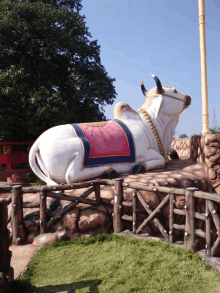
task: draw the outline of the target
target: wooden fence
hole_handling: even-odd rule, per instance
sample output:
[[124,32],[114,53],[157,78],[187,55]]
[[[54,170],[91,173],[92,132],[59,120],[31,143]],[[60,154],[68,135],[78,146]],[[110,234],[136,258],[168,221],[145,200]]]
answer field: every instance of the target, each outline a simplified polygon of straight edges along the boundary
[[10,289],[10,285],[11,285],[14,279],[14,271],[10,264],[12,254],[10,250],[9,249],[9,231],[7,228],[8,211],[8,207],[9,201],[6,199],[0,199],[0,293],[3,293]]
[[[123,221],[132,221],[132,232],[135,234],[139,234],[146,225],[152,220],[168,243],[173,243],[173,234],[175,229],[184,231],[184,247],[190,249],[191,251],[195,251],[195,237],[198,236],[204,239],[206,243],[205,247],[207,256],[216,256],[220,251],[220,219],[216,208],[215,203],[220,203],[220,196],[216,194],[213,194],[200,191],[196,188],[179,189],[166,187],[160,187],[148,186],[148,184],[130,183],[123,183],[123,179],[117,179],[114,198],[114,208],[113,221],[114,231],[118,233],[123,231]],[[156,208],[153,212],[143,198],[139,190],[159,192],[167,194]],[[169,231],[167,231],[161,222],[157,217],[159,212],[164,208],[167,203],[170,203],[169,224]],[[145,219],[141,225],[137,228],[137,201],[139,200],[149,216]],[[132,202],[128,202],[124,201],[123,192],[123,187],[126,187],[134,189],[133,198]],[[183,210],[174,208],[175,198],[178,195],[185,195],[185,205]],[[198,198],[205,200],[205,213],[200,213],[195,210],[195,200]],[[205,231],[195,228],[195,223],[196,219],[205,221]],[[180,225],[175,223],[175,215],[180,215],[185,216],[185,225]],[[123,213],[123,206],[128,206],[132,208],[132,215],[127,215]],[[213,241],[212,233],[213,228],[211,224],[212,221],[217,231],[217,239]],[[213,221],[210,220],[212,216]]]
[[[220,219],[217,213],[217,208],[216,203],[220,203],[220,195],[199,191],[195,188],[179,189],[174,188],[149,186],[148,184],[132,183],[125,183],[119,178],[114,180],[102,179],[94,180],[80,183],[59,185],[55,186],[23,187],[20,185],[13,186],[11,190],[11,195],[6,199],[0,199],[0,283],[8,282],[13,279],[13,270],[10,266],[11,253],[9,250],[9,233],[6,225],[11,221],[12,229],[12,244],[18,245],[22,243],[21,234],[19,227],[23,225],[27,227],[31,225],[35,225],[40,226],[40,233],[45,233],[68,211],[75,207],[80,203],[91,205],[95,205],[103,203],[109,204],[109,200],[101,198],[100,193],[100,186],[105,185],[114,186],[114,199],[111,203],[114,205],[113,220],[114,233],[119,233],[123,231],[124,221],[130,221],[132,224],[132,232],[135,234],[140,234],[146,225],[153,220],[166,241],[172,243],[174,242],[174,229],[184,231],[184,247],[189,249],[195,252],[195,240],[196,236],[203,238],[206,244],[206,252],[207,256],[215,256],[219,254],[220,250]],[[46,197],[62,200],[70,201],[70,203],[59,211],[48,221],[46,221]],[[166,195],[158,206],[153,211],[141,196],[141,190],[165,193]],[[40,208],[40,219],[33,222],[23,220],[23,208]],[[157,214],[169,203],[169,228],[167,231]],[[54,191],[77,189],[82,188],[90,188],[79,197],[62,194],[54,193]],[[138,213],[137,209],[138,201],[142,204],[148,215],[139,227],[137,227],[137,219]],[[23,202],[23,193],[39,193],[39,202]],[[185,205],[183,210],[174,207],[175,199],[179,194],[185,196]],[[123,191],[126,187],[134,190],[132,201],[128,202],[124,200]],[[200,213],[196,211],[196,199],[201,199],[205,200],[205,213]],[[185,225],[180,225],[175,222],[175,215],[180,215],[185,216]],[[205,231],[196,228],[196,220],[201,220],[205,222]],[[123,209],[124,206],[131,207],[132,211],[132,215],[124,214]],[[7,216],[7,206],[12,202],[11,216]],[[213,239],[212,233],[213,225],[216,227],[217,234],[217,238]],[[93,192],[95,192],[95,200],[86,198]],[[4,192],[9,191],[8,188],[0,191]]]
[[[8,224],[11,220],[12,232],[12,244],[18,245],[22,243],[21,231],[20,226],[22,225],[26,227],[31,226],[40,226],[40,234],[45,233],[67,212],[75,207],[80,203],[91,205],[98,205],[102,203],[109,203],[109,201],[105,199],[101,199],[100,194],[100,185],[114,185],[114,181],[110,180],[100,179],[101,180],[96,180],[79,183],[71,184],[66,184],[54,186],[26,187],[22,187],[21,185],[17,185],[12,187],[11,194],[8,198],[8,202],[12,204],[11,216],[8,217]],[[49,197],[61,200],[69,201],[72,202],[57,212],[55,216],[51,218],[47,223],[46,218],[46,198]],[[40,213],[40,219],[35,221],[28,221],[23,219],[23,208],[35,208],[39,207]],[[62,194],[55,193],[52,191],[61,191],[75,189],[85,188],[87,187],[91,187],[86,191],[79,197]],[[39,202],[23,202],[23,194],[28,193],[39,193]],[[95,191],[95,200],[86,198]]]
[[[206,243],[207,256],[216,256],[220,251],[220,218],[215,207],[215,203],[220,203],[220,196],[213,194],[200,191],[196,188],[179,189],[167,187],[157,187],[139,183],[124,183],[121,178],[113,180],[102,179],[72,184],[66,184],[54,186],[26,187],[19,185],[12,187],[11,195],[7,199],[8,204],[12,202],[11,216],[8,217],[7,224],[11,220],[12,232],[12,244],[18,245],[22,243],[19,226],[23,225],[27,227],[36,225],[40,227],[40,234],[45,233],[68,211],[75,207],[80,203],[95,205],[103,203],[109,204],[109,201],[100,197],[100,185],[107,185],[114,186],[114,201],[111,203],[114,204],[113,221],[114,232],[118,233],[123,231],[124,221],[128,221],[132,222],[132,232],[136,234],[140,234],[145,226],[152,220],[167,242],[174,243],[174,229],[184,231],[184,246],[195,252],[195,236],[203,238]],[[60,210],[47,223],[46,218],[46,197],[63,200],[72,202]],[[152,211],[141,195],[140,190],[151,191],[165,193],[166,195],[158,206]],[[33,222],[29,221],[23,219],[23,208],[35,208],[40,208],[40,219]],[[158,215],[161,211],[169,202],[170,207],[169,220],[169,227],[168,232],[158,217]],[[55,193],[52,191],[86,188],[91,187],[79,197]],[[142,204],[148,215],[141,225],[137,228],[137,207],[138,201]],[[23,202],[23,194],[28,193],[39,193],[39,202]],[[133,200],[130,202],[124,201],[123,192],[123,187],[131,188],[134,190],[133,195]],[[175,199],[179,194],[185,196],[185,205],[183,210],[174,207]],[[200,213],[196,210],[196,206],[195,198],[205,199],[205,213]],[[185,225],[180,225],[175,222],[175,215],[180,215],[185,216]],[[205,222],[205,231],[196,228],[196,220],[201,220]],[[131,207],[132,211],[132,215],[123,214],[123,206]],[[217,232],[217,239],[213,240],[213,224]],[[95,200],[86,198],[93,192],[95,192]]]

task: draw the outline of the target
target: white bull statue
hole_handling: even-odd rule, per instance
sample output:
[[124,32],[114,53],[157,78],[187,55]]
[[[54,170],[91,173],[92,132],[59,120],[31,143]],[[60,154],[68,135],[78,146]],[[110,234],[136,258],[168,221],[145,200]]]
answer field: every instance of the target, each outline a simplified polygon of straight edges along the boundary
[[[180,114],[185,109],[191,104],[191,97],[177,91],[174,87],[161,85],[160,81],[156,76],[152,75],[156,82],[156,86],[148,92],[145,88],[142,80],[141,85],[141,89],[145,96],[145,102],[139,111],[135,111],[128,104],[123,102],[117,103],[114,109],[114,120],[90,123],[68,124],[53,127],[46,131],[36,140],[31,149],[29,155],[29,162],[33,171],[38,177],[49,185],[54,185],[62,183],[72,183],[86,180],[106,174],[110,178],[115,178],[117,173],[126,172],[131,172],[135,174],[151,169],[164,167],[165,163],[165,151],[171,151],[170,144],[173,138]],[[39,169],[36,163],[36,157],[41,169]]]

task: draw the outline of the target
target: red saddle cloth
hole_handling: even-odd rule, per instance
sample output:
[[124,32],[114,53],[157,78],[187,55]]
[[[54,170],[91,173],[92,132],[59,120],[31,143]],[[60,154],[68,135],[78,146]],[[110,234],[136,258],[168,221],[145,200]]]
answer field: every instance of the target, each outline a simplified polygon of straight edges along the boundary
[[83,144],[84,148],[84,166],[91,166],[114,163],[130,162],[134,162],[135,160],[134,144],[132,136],[129,130],[126,125],[119,120],[115,119],[116,120],[98,122],[86,123],[72,124],[78,137],[80,138]]

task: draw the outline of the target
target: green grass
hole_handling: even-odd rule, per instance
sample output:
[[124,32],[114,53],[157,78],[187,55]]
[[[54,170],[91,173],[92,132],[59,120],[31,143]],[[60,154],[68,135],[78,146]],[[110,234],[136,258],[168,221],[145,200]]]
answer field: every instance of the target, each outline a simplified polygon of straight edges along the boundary
[[116,234],[99,234],[90,238],[80,238],[70,241],[63,241],[59,243],[53,242],[49,246],[40,248],[29,263],[28,268],[14,285],[16,292],[58,292],[92,293],[143,292],[151,293],[166,292],[173,293],[179,292],[208,293],[216,293],[220,291],[220,276],[215,272],[213,268],[203,263],[197,254],[192,253],[188,250],[166,243],[115,235]]

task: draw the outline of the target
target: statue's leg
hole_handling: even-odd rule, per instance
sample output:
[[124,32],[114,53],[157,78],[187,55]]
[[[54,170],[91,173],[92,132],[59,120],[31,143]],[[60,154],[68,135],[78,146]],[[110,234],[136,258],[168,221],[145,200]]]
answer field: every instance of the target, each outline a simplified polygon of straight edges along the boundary
[[102,175],[113,170],[112,167],[108,166],[88,167],[84,167],[82,163],[82,158],[80,155],[76,155],[76,156],[70,164],[68,168],[66,173],[65,178],[68,184],[70,183],[79,182],[79,181],[91,179]]

